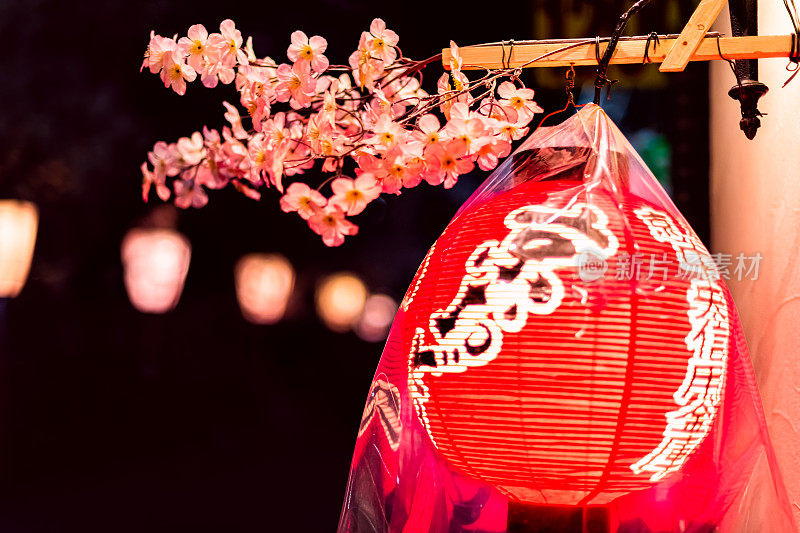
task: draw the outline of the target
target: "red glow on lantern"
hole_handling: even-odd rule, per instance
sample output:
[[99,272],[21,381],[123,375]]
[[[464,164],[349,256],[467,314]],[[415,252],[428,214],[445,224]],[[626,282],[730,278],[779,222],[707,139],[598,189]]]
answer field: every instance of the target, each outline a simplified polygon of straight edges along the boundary
[[[685,223],[625,192],[620,202],[602,189],[592,191],[591,202],[576,200],[573,180],[551,180],[525,183],[455,218],[435,244],[403,302],[402,351],[383,354],[387,365],[410,364],[409,388],[416,413],[438,451],[456,470],[492,485],[515,500],[530,503],[598,505],[635,490],[647,488],[678,470],[707,434],[721,396],[728,342],[726,293],[719,280],[697,280],[679,273],[679,263],[709,254]],[[660,258],[664,271],[643,269],[619,276],[630,259]]]

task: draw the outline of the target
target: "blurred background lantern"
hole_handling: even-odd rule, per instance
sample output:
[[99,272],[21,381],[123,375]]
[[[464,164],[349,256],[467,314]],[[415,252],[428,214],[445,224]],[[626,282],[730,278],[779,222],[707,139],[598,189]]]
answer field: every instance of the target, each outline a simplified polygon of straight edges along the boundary
[[1,200],[0,205],[0,298],[16,297],[22,289],[27,278],[33,254],[36,239],[38,223],[38,211],[35,205],[29,202],[13,200]]
[[191,254],[191,247],[188,239],[174,230],[162,228],[137,228],[129,231],[123,240],[121,248],[121,256],[124,269],[124,282],[131,302],[140,312],[156,314],[164,313],[174,308],[180,298],[189,266]]
[[328,276],[319,283],[316,295],[316,306],[318,315],[329,329],[338,332],[343,332],[352,328],[360,316],[367,300],[368,292],[362,280],[356,274],[349,272],[340,272]]
[[394,318],[398,305],[394,299],[385,294],[372,294],[367,299],[364,305],[363,310],[354,328],[357,335],[363,340],[370,342],[379,342],[384,340]]
[[237,263],[235,271],[236,294],[243,316],[249,321],[255,324],[272,324],[277,322],[283,317],[294,286],[295,274],[292,265],[284,256],[277,254],[250,254],[241,258]]

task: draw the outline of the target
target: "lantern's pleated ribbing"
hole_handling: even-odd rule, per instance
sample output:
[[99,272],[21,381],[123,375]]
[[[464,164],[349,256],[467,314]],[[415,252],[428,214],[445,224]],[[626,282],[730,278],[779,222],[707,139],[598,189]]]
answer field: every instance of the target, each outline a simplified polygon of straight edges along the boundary
[[[607,502],[619,495],[653,485],[647,472],[636,474],[630,467],[657,447],[662,440],[667,413],[677,408],[673,396],[686,376],[690,353],[685,339],[690,330],[687,295],[690,280],[681,278],[672,245],[655,240],[649,228],[632,213],[647,204],[627,193],[619,202],[602,189],[581,200],[601,209],[608,218],[608,228],[619,240],[616,253],[607,258],[607,271],[601,279],[584,282],[572,264],[554,270],[564,284],[563,302],[550,314],[529,314],[522,331],[504,333],[501,352],[490,363],[460,372],[424,376],[430,394],[423,407],[431,438],[441,455],[461,472],[494,486],[514,499],[532,503],[568,504]],[[501,241],[509,231],[503,221],[513,210],[536,203],[563,209],[575,196],[574,181],[549,181],[522,185],[457,217],[440,237],[409,292],[415,291],[404,321],[402,356],[412,352],[410,340],[420,328],[429,329],[431,316],[451,303],[465,275],[465,262],[480,244],[489,240]],[[626,270],[626,256],[641,260],[640,274]],[[383,361],[399,371],[413,360]],[[670,259],[650,272],[650,259]],[[668,269],[665,280],[661,268]]]

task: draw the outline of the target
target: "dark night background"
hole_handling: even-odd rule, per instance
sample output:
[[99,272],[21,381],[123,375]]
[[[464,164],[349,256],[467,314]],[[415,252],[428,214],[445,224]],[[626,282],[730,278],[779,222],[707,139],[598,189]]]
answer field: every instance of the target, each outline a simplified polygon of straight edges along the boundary
[[[183,296],[176,310],[161,316],[140,315],[129,303],[123,286],[119,250],[121,237],[153,208],[141,202],[139,166],[156,140],[172,141],[203,126],[222,126],[222,100],[236,101],[231,86],[208,90],[194,83],[183,98],[166,89],[156,76],[138,71],[151,28],[165,36],[184,32],[196,22],[215,32],[221,20],[232,17],[245,36],[253,35],[256,53],[283,61],[293,29],[326,36],[331,62],[344,63],[373,17],[382,17],[399,35],[403,54],[420,59],[434,54],[454,38],[460,45],[504,39],[561,36],[557,24],[548,35],[534,35],[534,20],[544,10],[557,19],[564,12],[556,2],[511,2],[468,5],[458,2],[379,3],[355,0],[272,3],[165,0],[135,2],[40,0],[0,2],[0,196],[33,200],[40,206],[40,228],[30,279],[20,296],[0,306],[0,532],[77,532],[334,531],[360,415],[381,346],[325,330],[313,312],[313,288],[320,275],[346,268],[362,274],[370,290],[387,292],[399,301],[426,251],[458,207],[486,175],[479,172],[465,178],[450,192],[423,186],[370,209],[362,218],[361,233],[338,249],[327,249],[297,216],[280,213],[275,192],[258,204],[230,191],[213,193],[206,209],[179,213],[178,227],[192,242],[193,256]],[[705,67],[693,65],[683,74],[670,77],[669,85],[636,90],[623,79],[607,106],[627,133],[657,132],[663,140],[654,157],[667,157],[663,178],[669,181],[677,202],[703,238],[707,236],[707,109]],[[281,252],[294,263],[299,279],[287,318],[276,326],[253,326],[242,320],[233,291],[233,265],[242,254],[261,251]],[[627,1],[598,1],[587,31],[607,34]],[[532,73],[524,74],[547,111],[563,106],[563,88],[539,89]],[[659,23],[659,13],[643,13],[639,32],[679,30]],[[693,7],[678,1],[676,21],[685,20]],[[437,64],[428,69],[427,80],[434,83],[441,71]],[[581,2],[564,2],[566,12]]]

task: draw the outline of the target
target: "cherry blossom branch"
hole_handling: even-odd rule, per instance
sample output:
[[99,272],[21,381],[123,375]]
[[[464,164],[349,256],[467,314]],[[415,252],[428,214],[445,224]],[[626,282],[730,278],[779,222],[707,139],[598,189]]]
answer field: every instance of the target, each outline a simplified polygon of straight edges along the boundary
[[[174,143],[156,142],[143,166],[143,196],[146,201],[152,188],[162,200],[172,199],[179,208],[201,207],[208,202],[207,191],[231,185],[249,198],[261,199],[261,187],[278,189],[281,210],[298,213],[328,246],[337,246],[359,229],[351,220],[382,193],[397,194],[422,182],[450,187],[476,166],[489,171],[511,152],[511,143],[525,136],[534,114],[542,111],[533,100],[534,93],[519,82],[519,68],[490,70],[472,81],[461,71],[461,60],[456,43],[451,43],[451,64],[438,80],[436,94],[428,94],[421,86],[424,68],[441,60],[441,53],[419,61],[404,57],[397,44],[399,37],[377,18],[363,34],[347,65],[331,65],[326,56],[327,40],[293,31],[287,53],[289,63],[278,63],[268,57],[259,58],[231,20],[222,21],[219,33],[210,33],[201,25],[193,25],[184,37],[165,38],[152,32],[143,65],[179,94],[185,94],[187,83],[198,80],[209,89],[221,84],[235,84],[241,108],[224,101],[226,125],[220,130],[206,128]],[[354,177],[343,175],[346,159],[354,164]],[[299,179],[320,174],[315,188]],[[248,117],[252,127],[246,131],[241,122]],[[320,192],[329,184],[330,194]]]

